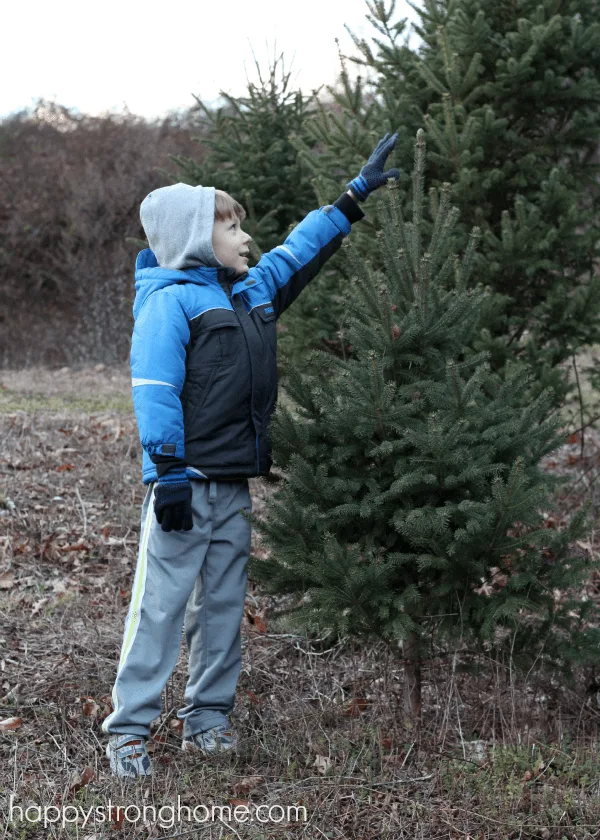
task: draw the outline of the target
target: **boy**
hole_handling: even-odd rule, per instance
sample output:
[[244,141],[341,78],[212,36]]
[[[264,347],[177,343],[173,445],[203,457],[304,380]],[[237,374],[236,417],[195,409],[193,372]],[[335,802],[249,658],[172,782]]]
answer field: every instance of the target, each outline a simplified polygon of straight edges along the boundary
[[106,751],[113,774],[126,779],[152,775],[152,765],[145,746],[151,723],[161,713],[161,693],[178,660],[183,626],[189,653],[189,677],[185,692],[186,706],[177,713],[184,723],[182,749],[196,749],[206,755],[233,749],[237,743],[228,723],[241,666],[241,622],[246,591],[251,528],[239,511],[252,509],[248,477],[268,474],[272,463],[267,426],[277,398],[276,320],[339,247],[354,223],[365,216],[358,203],[400,171],[381,171],[398,138],[388,133],[336,203],[310,212],[285,240],[248,270],[249,237],[241,228],[245,210],[227,194],[210,187],[175,184],[152,191],[142,202],[140,216],[150,247],[137,255],[131,363],[133,401],[142,447],[142,481],[149,486],[142,508],[139,554],[113,694],[113,710],[101,727],[110,736]]

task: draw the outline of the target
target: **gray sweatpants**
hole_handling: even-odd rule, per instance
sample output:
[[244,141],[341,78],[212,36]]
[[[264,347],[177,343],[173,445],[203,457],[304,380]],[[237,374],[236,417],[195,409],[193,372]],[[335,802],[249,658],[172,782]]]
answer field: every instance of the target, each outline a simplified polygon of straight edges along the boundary
[[241,625],[247,582],[247,567],[251,541],[251,527],[239,511],[252,509],[248,479],[222,481],[191,480],[193,530],[163,532],[154,513],[154,482],[150,483],[142,508],[140,543],[131,600],[124,630],[120,660],[112,693],[113,711],[102,723],[104,733],[128,733],[150,738],[150,723],[161,714],[161,694],[178,660],[183,626],[189,654],[189,677],[185,692],[186,706],[178,711],[177,717],[183,720],[183,738],[228,721],[227,715],[233,710],[237,683],[241,668]]

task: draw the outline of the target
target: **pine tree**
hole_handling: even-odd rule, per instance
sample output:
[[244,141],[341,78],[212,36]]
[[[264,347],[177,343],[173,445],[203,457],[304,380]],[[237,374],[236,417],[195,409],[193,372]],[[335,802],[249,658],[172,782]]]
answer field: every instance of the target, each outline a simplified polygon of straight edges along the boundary
[[468,640],[480,648],[502,653],[508,644],[516,666],[530,667],[543,648],[545,660],[564,669],[597,656],[598,632],[587,624],[596,614],[596,605],[570,594],[555,602],[554,591],[568,592],[578,585],[596,561],[570,556],[568,545],[585,532],[587,508],[579,510],[562,533],[544,527],[543,515],[550,507],[550,493],[563,479],[542,472],[539,461],[563,440],[559,420],[552,416],[548,388],[523,409],[520,395],[532,376],[523,362],[511,361],[504,379],[491,369],[488,351],[473,351],[487,294],[482,289],[467,289],[480,232],[474,226],[462,261],[449,249],[459,210],[450,206],[450,185],[445,183],[432,206],[431,237],[423,237],[423,175],[425,163],[425,134],[419,129],[415,149],[411,223],[405,223],[395,184],[375,195],[383,224],[376,237],[384,270],[376,269],[347,239],[345,245],[353,265],[348,332],[354,355],[345,359],[314,350],[315,378],[291,372],[287,388],[296,410],[279,405],[270,427],[275,462],[285,475],[279,490],[268,501],[264,519],[247,515],[269,550],[268,558],[250,557],[249,573],[271,593],[292,595],[291,602],[278,613],[293,627],[387,642],[395,651],[402,644],[406,678],[405,711],[419,721],[421,663],[432,646]]
[[[228,105],[213,112],[198,98],[198,110],[203,113],[201,133],[196,137],[204,155],[198,160],[181,156],[171,156],[179,168],[179,179],[191,184],[209,184],[226,191],[242,204],[248,214],[243,227],[253,238],[249,255],[257,262],[263,253],[282,243],[294,226],[317,206],[314,189],[309,177],[309,169],[291,139],[302,142],[303,153],[312,154],[317,142],[305,129],[314,110],[318,91],[306,96],[299,90],[289,90],[290,72],[285,73],[282,54],[269,68],[268,78],[264,78],[256,62],[259,84],[247,83],[248,96],[237,97],[221,92]],[[326,272],[315,281],[290,311],[285,313],[278,324],[280,367],[283,379],[286,364],[298,365],[303,356],[290,323],[309,318],[312,330],[310,338],[301,348],[322,346],[321,339],[329,336],[328,300],[330,296],[326,277],[334,273],[335,255]]]
[[[256,62],[259,84],[247,81],[248,96],[237,97],[221,92],[228,106],[212,111],[198,98],[198,109],[204,112],[202,133],[196,138],[204,152],[201,160],[172,155],[185,182],[192,184],[206,184],[227,191],[244,206],[248,214],[245,226],[248,232],[262,244],[252,243],[252,256],[259,258],[263,250],[269,250],[281,242],[281,236],[313,208],[314,194],[310,186],[307,169],[288,137],[293,133],[304,138],[309,150],[315,142],[302,130],[314,106],[315,93],[305,98],[300,90],[288,90],[291,72],[285,73],[282,54],[269,68],[269,77],[264,79]],[[281,79],[278,79],[278,62],[281,61]]]
[[[421,46],[415,51],[398,42],[407,21],[393,22],[395,5],[376,0],[368,4],[370,21],[378,31],[374,47],[352,35],[361,55],[349,59],[373,72],[372,81],[351,83],[345,70],[340,91],[330,89],[341,115],[322,112],[307,127],[327,151],[319,156],[303,154],[322,195],[335,195],[342,184],[354,175],[371,148],[374,139],[386,131],[401,132],[393,163],[404,170],[400,186],[408,186],[413,135],[420,126],[426,129],[430,147],[427,176],[433,192],[447,181],[460,216],[456,229],[456,247],[465,249],[473,225],[481,229],[481,242],[473,264],[473,284],[481,283],[492,291],[475,350],[489,350],[493,371],[502,372],[511,356],[529,361],[534,371],[532,398],[544,388],[552,385],[556,406],[577,387],[561,367],[585,345],[600,342],[600,282],[595,267],[600,251],[598,231],[598,146],[600,130],[600,33],[597,0],[488,0],[425,0],[422,9],[410,4],[420,16]],[[355,238],[374,261],[378,254],[369,225],[362,222]],[[336,335],[343,316],[343,306],[331,311],[331,335]]]

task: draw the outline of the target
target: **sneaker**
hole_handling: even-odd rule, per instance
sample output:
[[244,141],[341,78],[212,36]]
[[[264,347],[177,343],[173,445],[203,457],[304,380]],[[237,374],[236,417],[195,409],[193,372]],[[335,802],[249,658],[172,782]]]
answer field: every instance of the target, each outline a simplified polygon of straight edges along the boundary
[[151,760],[146,751],[145,739],[136,735],[118,733],[110,736],[106,749],[106,754],[110,761],[111,773],[121,778],[135,779],[140,777],[151,776],[153,771]]
[[223,753],[234,750],[237,746],[237,737],[226,722],[204,732],[196,733],[189,738],[184,739],[182,743],[182,750],[187,751],[199,751],[205,755],[211,755]]

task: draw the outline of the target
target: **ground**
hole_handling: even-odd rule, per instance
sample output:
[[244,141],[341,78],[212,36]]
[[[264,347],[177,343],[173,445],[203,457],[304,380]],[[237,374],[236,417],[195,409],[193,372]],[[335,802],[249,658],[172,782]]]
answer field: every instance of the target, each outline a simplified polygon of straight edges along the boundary
[[[127,789],[109,775],[100,725],[108,711],[137,555],[141,506],[145,492],[140,475],[141,451],[132,407],[129,369],[98,366],[88,369],[1,371],[0,376],[0,807],[2,838],[183,836],[195,823],[171,820],[169,806],[227,805],[276,806],[267,822],[230,822],[197,832],[197,836],[241,837],[374,838],[594,837],[600,820],[600,776],[596,744],[599,709],[588,672],[567,683],[552,675],[515,675],[509,663],[489,663],[465,651],[432,660],[424,672],[424,724],[418,731],[402,717],[402,664],[399,654],[382,644],[334,643],[287,633],[269,620],[270,599],[250,580],[243,623],[243,667],[232,722],[241,739],[239,755],[202,761],[181,751],[177,710],[183,703],[186,668],[185,648],[164,693],[163,714],[155,723],[150,747],[157,772],[153,780]],[[572,478],[557,515],[557,528],[593,489],[600,442],[596,430],[586,429],[582,459],[580,434],[572,436],[546,466]],[[163,823],[130,818],[113,808],[107,821],[83,825],[83,812],[106,807],[111,804],[163,807]],[[32,810],[27,823],[15,808],[54,806],[78,806],[78,826],[45,828]],[[254,512],[260,514],[277,484],[250,478]],[[582,594],[598,598],[597,580],[592,578]],[[595,553],[594,532],[577,548]],[[252,551],[259,557],[264,549],[253,534]]]

